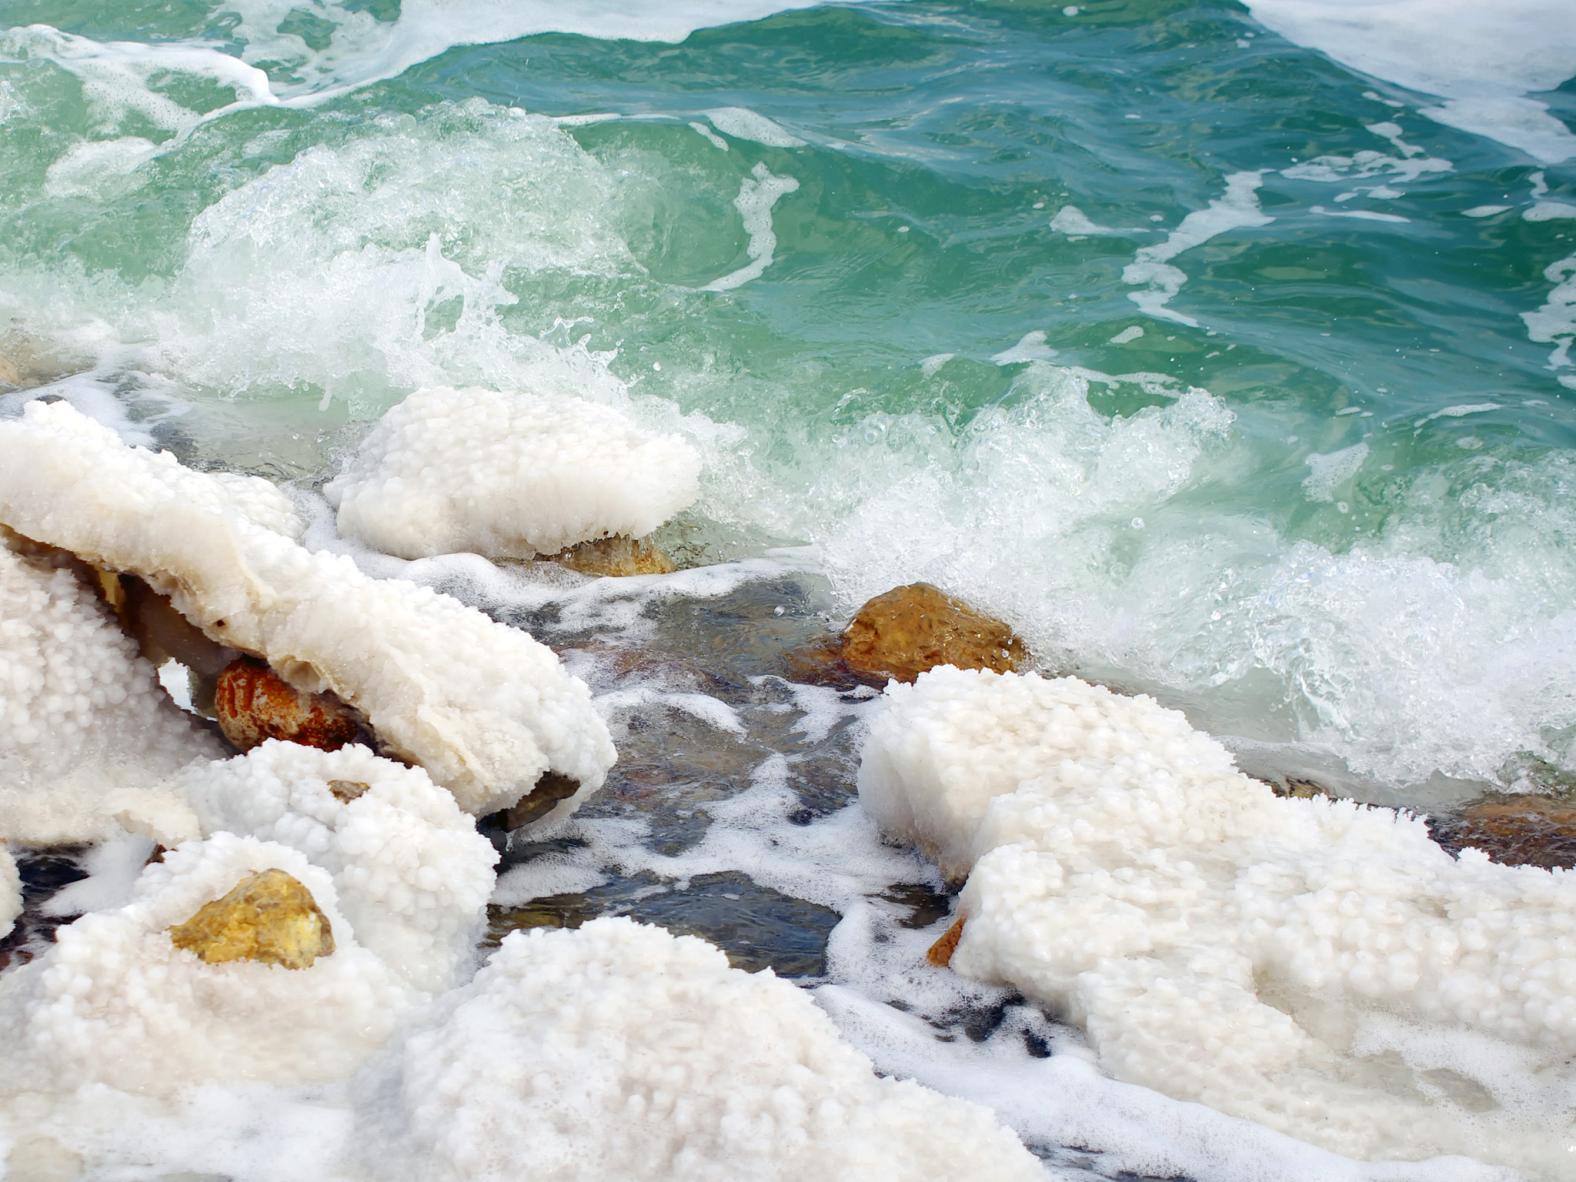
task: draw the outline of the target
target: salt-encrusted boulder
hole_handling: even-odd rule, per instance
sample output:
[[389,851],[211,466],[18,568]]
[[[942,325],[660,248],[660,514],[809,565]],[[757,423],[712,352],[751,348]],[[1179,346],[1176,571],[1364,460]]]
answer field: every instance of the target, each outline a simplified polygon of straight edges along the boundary
[[[0,537],[0,840],[37,844],[97,840],[114,832],[114,813],[135,803],[157,808],[155,786],[189,761],[221,755],[224,747],[171,702],[158,683],[155,670],[137,651],[88,581],[88,573],[75,563],[12,538]],[[13,479],[12,458],[0,458],[0,482]]]
[[22,910],[21,884],[16,864],[8,849],[0,843],[0,939],[9,934]]
[[552,554],[577,543],[613,535],[641,538],[694,501],[698,494],[699,456],[681,437],[649,433],[612,408],[572,398],[479,389],[428,388],[410,395],[377,423],[324,493],[337,508],[340,531],[386,553],[411,558],[468,550],[493,558],[527,558]]
[[1084,1026],[1104,1068],[1118,1078],[1248,1118],[1362,1160],[1458,1153],[1552,1179],[1569,1170],[1569,1101],[1576,1083],[1576,874],[1494,865],[1478,852],[1451,858],[1412,816],[1325,798],[1285,799],[1236,770],[1228,753],[1172,710],[1069,679],[938,669],[887,691],[885,711],[872,724],[860,771],[860,798],[888,831],[932,849],[952,874],[968,873],[952,970],[1012,987]]
[[[333,877],[297,850],[272,842],[222,832],[204,841],[183,843],[143,869],[128,905],[87,914],[57,931],[55,944],[39,959],[0,975],[0,1027],[9,1032],[5,1078],[0,1084],[0,1135],[6,1133],[4,1113],[22,1111],[21,1098],[42,1094],[55,1103],[88,1085],[149,1097],[166,1097],[204,1083],[297,1083],[341,1079],[357,1068],[428,995],[410,986],[398,970],[359,942],[354,925],[340,908]],[[169,932],[252,875],[280,869],[305,887],[334,934],[334,952],[294,971],[248,959],[212,964],[174,942]]]
[[227,740],[243,753],[270,739],[277,739],[326,750],[334,750],[356,740],[361,729],[359,718],[341,703],[326,694],[302,694],[258,661],[242,657],[226,666],[217,676],[213,703],[215,716]]
[[190,919],[169,928],[170,941],[177,947],[192,952],[210,965],[245,960],[297,970],[309,968],[319,957],[333,954],[334,944],[330,924],[305,886],[286,872],[275,868],[247,875],[224,895],[203,905]]
[[369,1154],[368,1173],[381,1178],[428,1182],[497,1182],[524,1177],[544,1182],[602,1179],[702,1182],[877,1178],[890,1182],[1044,1180],[1043,1168],[987,1110],[904,1081],[878,1078],[867,1058],[844,1042],[807,994],[767,972],[752,975],[730,968],[722,952],[702,941],[620,919],[598,919],[577,930],[512,933],[471,984],[448,995],[395,1047],[368,1066],[361,1079],[361,1127],[355,1139]]
[[593,576],[616,577],[672,573],[676,568],[670,557],[648,540],[618,536],[580,543],[552,556],[552,561],[579,573]]
[[356,745],[329,752],[272,740],[240,758],[190,768],[170,785],[191,807],[186,828],[152,834],[166,844],[230,831],[295,848],[332,877],[339,909],[352,921],[359,944],[373,952],[415,988],[435,992],[469,978],[494,879],[495,851],[449,794],[436,787],[421,769],[403,767]]
[[1508,865],[1528,865],[1551,869],[1576,867],[1576,801],[1534,794],[1494,794],[1472,802],[1450,815],[1431,819],[1432,835],[1452,853],[1468,847],[1484,852],[1493,861]]
[[1007,624],[982,613],[926,582],[899,586],[864,603],[839,637],[793,655],[794,675],[816,681],[851,677],[859,681],[883,684],[890,679],[908,683],[927,670],[944,665],[1001,672],[1020,669],[1029,662],[1028,650]]
[[403,581],[369,579],[346,557],[308,551],[274,527],[288,524],[260,490],[186,469],[170,455],[126,446],[112,432],[63,404],[32,404],[20,419],[0,423],[0,520],[24,535],[68,550],[98,567],[138,575],[213,641],[260,658],[301,693],[330,692],[365,718],[384,750],[422,766],[473,815],[514,805],[549,769],[575,780],[580,790],[542,820],[554,824],[600,786],[615,756],[607,728],[593,708],[586,685],[566,673],[552,652],[526,635],[436,592]]

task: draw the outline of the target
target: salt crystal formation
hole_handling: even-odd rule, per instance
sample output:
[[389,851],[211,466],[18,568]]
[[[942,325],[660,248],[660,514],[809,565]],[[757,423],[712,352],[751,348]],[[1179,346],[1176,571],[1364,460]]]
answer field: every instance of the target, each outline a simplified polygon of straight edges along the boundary
[[331,752],[270,740],[243,757],[191,768],[172,787],[190,803],[193,823],[185,832],[154,834],[166,842],[233,831],[295,848],[332,876],[339,907],[353,924],[359,941],[415,988],[435,992],[470,978],[498,855],[449,794],[436,787],[421,769],[403,767],[355,745]]
[[100,567],[139,575],[214,641],[267,660],[277,674],[303,693],[331,692],[365,717],[386,750],[422,766],[474,815],[514,805],[550,769],[581,786],[539,823],[554,824],[600,786],[616,754],[584,684],[566,673],[553,653],[520,630],[504,626],[446,596],[403,581],[368,579],[349,558],[310,552],[276,529],[279,507],[253,486],[245,504],[237,501],[236,484],[184,468],[170,455],[125,446],[112,432],[64,404],[31,403],[21,419],[0,423],[0,521],[30,538],[61,547]]
[[1548,1178],[1568,1177],[1576,1054],[1576,874],[1496,865],[1470,849],[1457,860],[1430,841],[1420,819],[1328,799],[1281,799],[1237,771],[1222,746],[1146,697],[1126,697],[1078,681],[942,668],[887,690],[887,708],[871,727],[860,770],[860,798],[885,829],[930,850],[950,874],[970,876],[959,905],[966,922],[951,968],[968,976],[1009,985],[1085,1027],[1103,1067],[1118,1078],[1243,1116],[1348,1155],[1367,1159],[1460,1153]]
[[[152,666],[142,658],[81,574],[59,558],[21,552],[17,543],[0,538],[0,789],[0,840],[44,844],[98,839],[115,831],[114,812],[139,800],[149,804],[159,782],[191,760],[219,755],[223,748],[174,705],[159,686]],[[0,481],[4,481],[11,460],[0,460]]]
[[613,408],[571,398],[442,387],[419,390],[387,413],[372,430],[324,493],[337,508],[339,530],[379,550],[408,559],[466,550],[495,558],[531,558],[608,535],[643,536],[697,499],[700,461],[692,447],[678,436],[649,434]]
[[[119,908],[91,913],[60,929],[48,954],[0,977],[0,1025],[11,1033],[0,1111],[24,1112],[28,1094],[52,1096],[59,1107],[79,1087],[92,1084],[152,1097],[169,1096],[202,1083],[239,1080],[304,1082],[338,1079],[354,1069],[426,995],[411,986],[399,970],[360,942],[354,925],[340,906],[332,875],[293,848],[254,837],[223,833],[170,850],[139,876],[131,902]],[[248,959],[212,965],[173,941],[170,933],[252,874],[278,869],[304,885],[334,935],[334,952],[297,971]]]
[[703,1182],[878,1178],[886,1182],[932,1182],[936,1179],[1044,1182],[1043,1168],[987,1110],[907,1082],[877,1078],[866,1056],[848,1046],[805,993],[767,972],[750,975],[730,968],[718,948],[624,919],[598,919],[579,929],[511,934],[472,984],[449,995],[402,1043],[368,1069],[362,1081],[362,1144],[377,1156],[367,1170],[379,1178],[429,1182],[604,1179]]
[[0,939],[9,934],[22,910],[21,888],[19,875],[14,859],[4,845],[0,845]]

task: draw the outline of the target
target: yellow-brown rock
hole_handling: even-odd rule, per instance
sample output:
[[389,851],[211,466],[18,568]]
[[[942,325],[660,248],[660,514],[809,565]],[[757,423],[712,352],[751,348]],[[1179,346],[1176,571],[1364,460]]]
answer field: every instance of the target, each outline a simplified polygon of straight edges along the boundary
[[1576,867],[1576,801],[1537,794],[1490,795],[1468,804],[1452,816],[1431,821],[1434,837],[1452,853],[1468,846],[1483,851],[1491,860],[1508,865],[1527,865],[1550,869]]
[[212,964],[246,960],[296,969],[309,968],[318,957],[333,954],[334,942],[329,922],[303,883],[282,870],[271,869],[247,876],[223,897],[205,904],[188,920],[168,930],[173,943]]
[[647,539],[632,539],[621,535],[579,543],[552,556],[550,560],[581,574],[616,577],[672,573],[676,568],[671,559]]
[[919,582],[896,588],[865,603],[842,635],[841,659],[855,675],[884,682],[888,677],[910,683],[921,673],[941,665],[1001,672],[1015,671],[1028,662],[1027,648],[1005,623],[983,614],[932,585]]
[[965,922],[964,917],[959,916],[947,930],[928,950],[926,956],[927,961],[934,966],[944,968],[949,966],[963,933]]
[[215,687],[214,708],[223,735],[239,750],[247,751],[271,737],[333,751],[357,739],[360,722],[352,710],[329,696],[302,694],[271,671],[265,664],[248,658],[232,662],[219,673]]

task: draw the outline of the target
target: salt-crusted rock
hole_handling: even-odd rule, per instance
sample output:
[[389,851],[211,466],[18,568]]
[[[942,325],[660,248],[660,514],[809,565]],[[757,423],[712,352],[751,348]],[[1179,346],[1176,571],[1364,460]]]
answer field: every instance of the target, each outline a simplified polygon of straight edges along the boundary
[[647,433],[618,411],[578,399],[477,389],[430,388],[413,393],[378,422],[324,494],[337,508],[340,531],[384,552],[410,558],[468,550],[495,558],[526,558],[552,554],[577,543],[614,535],[642,538],[697,498],[700,463],[696,452],[678,436]]
[[23,534],[69,550],[98,567],[137,574],[215,642],[261,657],[288,683],[304,693],[331,692],[366,719],[386,751],[420,764],[471,813],[484,814],[513,805],[549,770],[558,771],[582,785],[578,796],[561,803],[542,823],[554,823],[600,786],[615,757],[610,738],[584,684],[566,673],[553,653],[521,631],[501,625],[447,597],[402,581],[368,579],[349,558],[310,552],[276,529],[279,505],[255,488],[185,469],[170,455],[125,446],[112,432],[63,404],[32,404],[20,419],[0,423],[0,520]]
[[296,970],[309,968],[318,957],[331,955],[335,946],[328,921],[300,881],[280,869],[268,869],[245,876],[225,895],[203,905],[191,918],[168,929],[171,942],[211,964],[245,960]]
[[[154,668],[140,656],[88,582],[86,571],[59,556],[0,536],[0,840],[40,844],[102,839],[114,830],[114,813],[139,798],[147,802],[161,781],[190,760],[220,755],[224,747],[171,702],[158,684]],[[13,478],[11,458],[0,458],[0,482]]]
[[[143,869],[128,905],[90,913],[57,930],[55,944],[39,959],[0,975],[0,1027],[8,1031],[6,1072],[0,1083],[0,1141],[4,1141],[6,1113],[22,1111],[17,1097],[42,1093],[51,1108],[84,1086],[98,1085],[147,1098],[166,1097],[208,1082],[301,1083],[345,1078],[429,995],[410,987],[398,970],[360,943],[354,925],[340,908],[333,877],[294,848],[222,832],[205,841],[183,843]],[[252,873],[280,869],[303,885],[321,911],[334,937],[334,952],[297,971],[247,960],[210,964],[173,944],[168,931]]]
[[332,876],[339,908],[353,924],[358,941],[414,987],[435,992],[469,978],[493,883],[497,854],[449,794],[436,787],[421,769],[403,767],[355,745],[330,752],[271,740],[243,757],[190,768],[171,785],[191,806],[190,829],[156,835],[168,844],[192,837],[236,833],[293,847]]
[[552,561],[579,573],[594,576],[625,577],[629,576],[672,573],[676,568],[671,559],[647,539],[634,539],[618,536],[579,543],[552,556]]
[[1236,770],[1224,748],[1148,698],[1127,698],[1074,680],[938,668],[908,686],[888,686],[886,711],[873,721],[860,768],[860,798],[886,829],[932,849],[952,873],[970,873],[958,907],[965,920],[950,967],[962,974],[1009,985],[1084,1026],[1104,1068],[1119,1078],[1209,1105],[1363,1159],[1459,1153],[1552,1179],[1569,1172],[1570,1104],[1576,1078],[1576,874],[1500,866],[1469,850],[1454,860],[1412,816],[1328,799],[1282,799]]
[[0,845],[0,939],[9,934],[22,910],[22,903],[20,879],[14,859],[4,845]]
[[856,676],[883,682],[889,678],[911,683],[920,673],[943,664],[969,669],[1016,670],[1028,661],[1027,648],[1005,623],[981,613],[930,584],[918,583],[895,588],[868,601],[855,615],[842,635],[837,655]]
[[355,740],[361,727],[356,715],[330,696],[300,693],[258,661],[242,658],[226,666],[217,677],[213,709],[224,736],[240,751],[247,751],[268,739],[277,739],[332,751]]
[[575,931],[512,933],[471,984],[445,997],[402,1042],[363,1071],[360,1143],[376,1177],[426,1182],[599,1179],[704,1181],[880,1178],[885,1182],[932,1182],[936,1179],[1044,1181],[1041,1165],[986,1110],[907,1082],[877,1078],[867,1058],[844,1042],[807,994],[768,973],[740,973],[711,945],[622,919],[599,919]]
[[1479,850],[1496,862],[1508,865],[1530,865],[1548,869],[1576,867],[1576,801],[1533,794],[1491,795],[1468,804],[1451,816],[1431,819],[1433,836],[1452,853],[1467,847]]

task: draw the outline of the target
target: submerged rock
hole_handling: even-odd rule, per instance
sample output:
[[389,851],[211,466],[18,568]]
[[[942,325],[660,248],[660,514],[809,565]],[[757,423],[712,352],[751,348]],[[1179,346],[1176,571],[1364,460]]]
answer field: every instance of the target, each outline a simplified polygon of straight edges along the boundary
[[911,684],[921,673],[943,665],[1003,672],[1019,670],[1029,662],[1029,650],[1006,623],[984,614],[929,583],[915,583],[896,588],[874,598],[861,607],[839,638],[797,653],[791,661],[796,674],[815,681],[840,680],[840,676],[882,685],[890,679]]
[[223,734],[242,753],[269,739],[279,739],[329,751],[335,750],[357,739],[361,727],[356,714],[330,694],[306,694],[295,689],[260,662],[243,658],[228,665],[218,676],[213,706]]
[[584,575],[617,577],[671,573],[677,569],[673,561],[648,539],[615,536],[579,543],[551,556],[551,561]]
[[1576,801],[1534,794],[1489,795],[1464,806],[1457,814],[1430,822],[1433,837],[1454,854],[1467,847],[1480,850],[1495,862],[1512,866],[1524,865],[1552,869],[1576,867]]
[[334,942],[329,922],[305,886],[286,871],[271,868],[245,877],[223,897],[205,904],[188,920],[168,930],[172,944],[192,952],[211,965],[245,959],[296,970],[310,967],[318,958],[333,954]]

